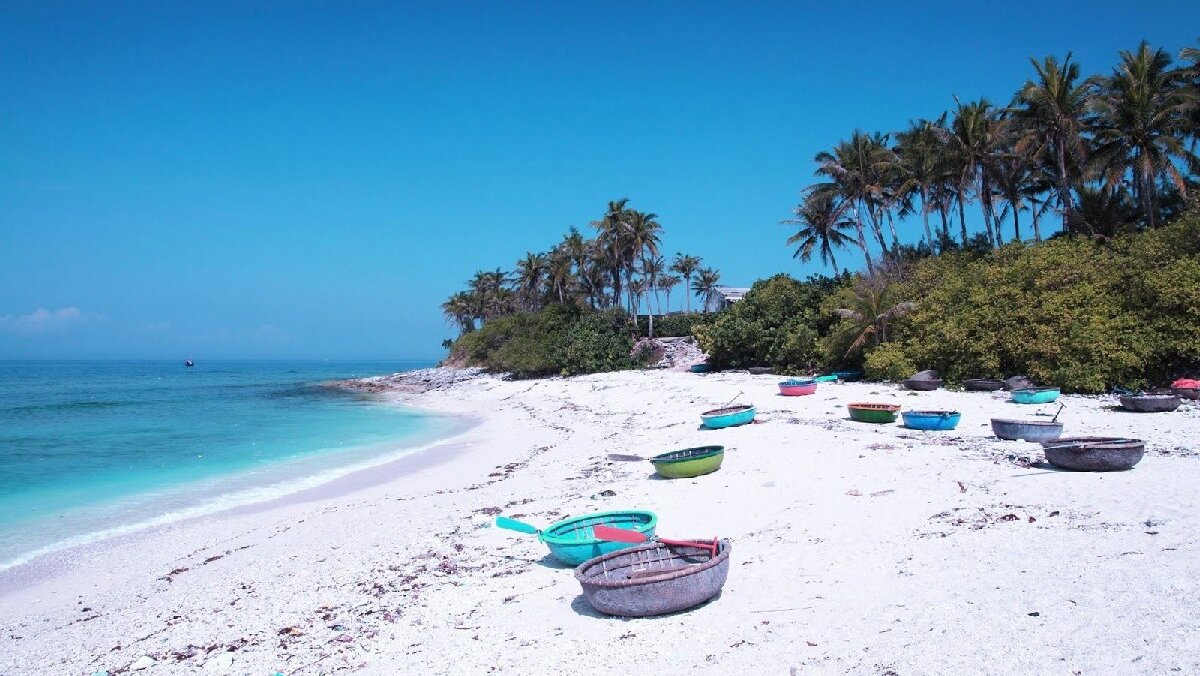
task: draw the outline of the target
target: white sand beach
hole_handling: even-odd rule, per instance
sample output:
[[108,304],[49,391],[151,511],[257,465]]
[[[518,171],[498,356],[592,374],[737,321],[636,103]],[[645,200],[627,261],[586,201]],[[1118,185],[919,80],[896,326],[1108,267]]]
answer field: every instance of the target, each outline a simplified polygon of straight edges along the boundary
[[[1112,397],[1065,397],[1065,433],[1128,435],[1147,440],[1147,456],[1134,470],[1116,473],[1065,473],[1043,465],[1039,445],[994,440],[988,418],[1052,415],[1059,407],[1009,404],[1005,393],[908,392],[883,384],[823,384],[813,396],[781,398],[773,376],[646,371],[530,381],[481,376],[422,393],[389,393],[400,404],[479,418],[479,424],[445,445],[295,497],[74,549],[0,574],[0,674],[187,673],[239,674],[414,673],[794,673],[921,674],[940,673],[1151,674],[1200,672],[1200,515],[1196,499],[1200,476],[1200,407],[1189,401],[1174,413],[1137,414],[1114,411]],[[592,611],[570,569],[554,564],[536,539],[493,527],[498,512],[543,526],[567,516],[623,507],[653,510],[663,537],[725,537],[733,541],[729,578],[720,597],[691,611],[657,618],[615,620]],[[954,408],[964,415],[955,432],[921,432],[849,421],[846,402],[891,401],[909,408]],[[660,480],[647,462],[611,461],[609,453],[643,455],[710,443],[731,447],[719,472],[694,479]],[[757,423],[714,432],[700,429],[698,413],[735,398],[758,405]]]

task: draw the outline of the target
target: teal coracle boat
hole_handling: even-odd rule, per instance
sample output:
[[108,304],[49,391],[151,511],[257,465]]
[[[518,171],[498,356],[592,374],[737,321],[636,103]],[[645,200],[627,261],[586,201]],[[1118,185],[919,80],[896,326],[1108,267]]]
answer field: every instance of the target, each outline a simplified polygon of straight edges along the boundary
[[905,426],[911,429],[922,430],[954,430],[962,417],[958,411],[906,411],[902,413]]
[[835,371],[832,375],[845,382],[850,382],[859,380],[863,377],[864,373],[863,371]]
[[719,429],[746,424],[753,421],[756,413],[754,405],[736,405],[708,411],[701,414],[702,423],[704,427],[711,429]]
[[838,376],[834,374],[827,375],[822,375],[814,377],[813,380],[818,383],[827,382],[834,382],[838,380]]
[[1013,390],[1011,393],[1012,400],[1016,403],[1023,404],[1042,404],[1051,403],[1057,400],[1061,393],[1059,388],[1053,387],[1035,387]]
[[720,468],[726,451],[724,446],[715,445],[701,447],[689,448],[657,455],[650,460],[654,465],[657,473],[664,478],[691,478],[714,472]]
[[566,565],[576,566],[591,558],[633,546],[638,543],[630,543],[596,539],[592,528],[598,524],[635,531],[651,539],[654,535],[658,517],[652,512],[639,510],[626,510],[595,513],[558,521],[541,531],[529,524],[504,517],[497,517],[496,525],[502,528],[535,535],[547,545],[553,557]]

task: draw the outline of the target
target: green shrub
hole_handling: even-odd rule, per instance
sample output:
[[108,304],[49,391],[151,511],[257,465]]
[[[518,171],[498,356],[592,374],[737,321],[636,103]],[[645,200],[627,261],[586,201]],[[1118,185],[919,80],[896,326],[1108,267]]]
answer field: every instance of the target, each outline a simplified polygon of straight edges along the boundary
[[[678,313],[654,317],[654,337],[680,337],[693,335],[693,326],[706,320],[706,315],[701,312],[682,312]],[[648,337],[649,323],[646,317],[638,317],[638,335],[643,338]]]
[[1200,221],[1194,212],[1174,224],[1140,234],[1120,236],[1101,243],[1085,237],[1063,237],[1038,244],[1012,243],[981,257],[950,253],[921,261],[900,288],[905,296],[918,302],[917,309],[897,322],[893,334],[917,368],[937,368],[951,381],[974,377],[998,377],[1023,373],[1038,381],[1082,392],[1103,392],[1116,385],[1130,388],[1165,382],[1200,365],[1200,337],[1194,328],[1200,324]]
[[887,381],[901,381],[909,377],[918,370],[914,363],[908,358],[900,344],[894,342],[883,344],[869,351],[866,355],[864,363],[864,373],[866,378],[870,380]]
[[632,368],[639,365],[631,355],[634,342],[628,315],[621,310],[591,311],[572,305],[551,305],[538,312],[522,313],[495,318],[485,323],[480,329],[463,335],[452,345],[450,360],[472,366],[481,366],[493,371],[509,373],[518,378],[580,374]]
[[819,364],[818,331],[829,322],[820,313],[821,301],[842,282],[830,278],[814,277],[802,282],[785,275],[776,276],[756,282],[745,298],[704,323],[696,325],[693,330],[701,348],[709,354],[709,362],[717,368],[742,368],[761,365],[771,366],[779,373],[793,373],[811,370]]
[[628,315],[620,309],[611,309],[599,312],[585,312],[566,332],[559,341],[554,356],[554,364],[561,375],[571,375],[612,371],[631,368],[640,365],[631,355],[634,343],[630,328]]

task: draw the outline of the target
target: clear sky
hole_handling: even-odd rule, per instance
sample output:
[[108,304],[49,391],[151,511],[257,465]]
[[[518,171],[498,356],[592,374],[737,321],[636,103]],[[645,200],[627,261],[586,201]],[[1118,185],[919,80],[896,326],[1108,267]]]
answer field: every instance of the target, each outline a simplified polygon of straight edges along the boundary
[[800,266],[783,243],[798,190],[812,181],[812,156],[858,128],[887,131],[949,108],[955,95],[1005,102],[1031,72],[1029,57],[1073,51],[1087,74],[1104,71],[1143,38],[1174,52],[1200,36],[1200,2],[885,3],[573,2],[548,3],[74,2],[0,2],[0,358],[425,358],[441,356],[440,340],[451,335],[438,305],[478,268],[511,267],[524,252],[546,250],[572,224],[586,231],[610,198],[631,197],[633,207],[658,213],[665,228],[664,251],[696,253],[736,286],[782,270],[800,276],[821,270],[818,262]]

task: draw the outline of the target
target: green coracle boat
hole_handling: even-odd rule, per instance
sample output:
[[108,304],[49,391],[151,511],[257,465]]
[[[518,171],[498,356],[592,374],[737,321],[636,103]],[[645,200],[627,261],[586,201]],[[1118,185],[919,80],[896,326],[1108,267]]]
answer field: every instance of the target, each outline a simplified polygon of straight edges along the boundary
[[895,422],[900,405],[879,403],[864,403],[860,402],[847,404],[850,416],[855,421],[878,424]]
[[725,452],[725,446],[714,445],[690,448],[674,451],[658,455],[650,459],[659,475],[665,478],[691,478],[715,472],[722,464]]

